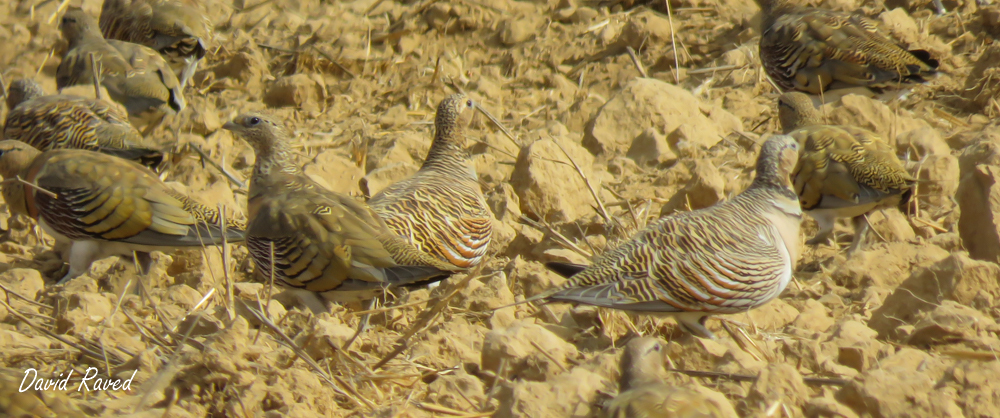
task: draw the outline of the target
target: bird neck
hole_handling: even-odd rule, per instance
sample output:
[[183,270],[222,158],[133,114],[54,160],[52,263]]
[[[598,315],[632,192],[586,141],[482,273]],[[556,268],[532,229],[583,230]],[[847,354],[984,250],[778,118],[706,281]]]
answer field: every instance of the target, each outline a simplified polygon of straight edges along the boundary
[[300,166],[297,165],[293,158],[293,154],[290,146],[285,141],[277,141],[255,150],[257,155],[253,173],[254,179],[265,179],[270,175],[279,173],[297,175],[303,172]]
[[79,45],[89,41],[96,41],[94,40],[104,41],[104,38],[100,31],[96,28],[88,27],[80,28],[79,32],[74,35],[76,36],[69,36],[67,40],[68,42],[68,49],[76,48]]
[[756,0],[756,1],[762,12],[766,14],[771,12],[791,6],[792,4],[790,0]]
[[465,166],[469,157],[468,153],[461,145],[465,135],[462,129],[452,124],[454,126],[439,127],[425,161],[420,169],[435,167],[448,167]]
[[667,378],[664,373],[660,373],[658,369],[654,368],[651,370],[638,370],[634,367],[624,369],[619,380],[619,393],[648,384],[658,383],[663,382]]
[[768,189],[777,191],[782,194],[797,200],[788,173],[782,169],[781,150],[775,147],[769,147],[770,143],[766,143],[759,156],[756,167],[756,175],[749,189]]
[[800,128],[811,126],[821,125],[822,121],[818,110],[814,108],[806,109],[802,109],[795,111],[782,109],[779,109],[779,120],[784,134],[788,134],[793,131]]

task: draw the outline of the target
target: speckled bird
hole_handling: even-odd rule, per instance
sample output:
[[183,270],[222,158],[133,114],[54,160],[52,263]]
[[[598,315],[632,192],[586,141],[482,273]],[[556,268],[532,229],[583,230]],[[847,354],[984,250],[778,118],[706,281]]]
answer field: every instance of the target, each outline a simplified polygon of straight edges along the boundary
[[771,80],[783,91],[795,90],[815,94],[834,88],[855,87],[867,87],[875,90],[896,87],[902,83],[923,82],[936,73],[938,62],[925,50],[907,50],[878,31],[876,22],[861,15],[813,8],[797,7],[792,0],[757,0],[762,12],[762,33],[759,44],[761,62]]
[[[69,270],[59,283],[63,283],[86,272],[94,261],[114,255],[131,256],[135,251],[142,273],[147,273],[151,262],[149,253],[153,251],[169,251],[181,247],[197,247],[222,244],[224,240],[218,210],[203,205],[167,186],[152,171],[134,162],[92,151],[60,149],[42,152],[22,142],[6,140],[0,142],[0,174],[5,179],[2,189],[4,199],[12,213],[28,216],[36,220],[42,229],[58,241],[71,243],[69,254]],[[243,225],[229,216],[227,220],[226,242],[243,242]],[[24,182],[17,182],[14,177],[20,177]]]
[[783,130],[798,141],[801,147],[800,159],[792,174],[793,183],[803,209],[818,221],[819,231],[807,244],[816,245],[830,240],[837,217],[852,217],[855,235],[847,254],[854,254],[862,245],[869,228],[866,215],[874,211],[894,207],[903,207],[909,202],[916,179],[910,175],[896,155],[895,150],[876,133],[850,126],[823,125],[819,113],[808,96],[796,91],[779,96],[778,111]]
[[255,151],[256,159],[249,187],[247,245],[258,272],[264,278],[274,277],[276,282],[287,287],[314,292],[329,301],[342,302],[370,299],[393,287],[432,283],[449,276],[456,268],[421,252],[391,232],[383,221],[366,204],[346,195],[327,190],[308,177],[294,161],[288,132],[266,115],[250,113],[239,116],[223,126],[247,142]]
[[3,138],[24,142],[42,151],[54,149],[86,149],[137,161],[150,167],[156,167],[164,158],[161,152],[145,145],[146,141],[128,120],[128,115],[117,106],[102,100],[69,95],[47,95],[38,83],[29,79],[20,79],[13,82],[7,92],[8,111],[3,130]]
[[640,337],[632,340],[627,344],[621,358],[620,365],[619,394],[605,406],[605,418],[733,418],[737,417],[731,405],[720,405],[717,401],[690,387],[669,385],[665,383],[667,379],[665,367],[666,352],[663,345],[659,340],[649,337]]
[[492,216],[481,190],[477,174],[465,148],[466,144],[465,127],[478,105],[464,94],[454,94],[446,98],[439,104],[435,121],[436,133],[426,159],[419,171],[411,177],[393,184],[378,192],[368,203],[392,231],[422,251],[459,268],[470,268],[480,264],[487,251],[492,233]]
[[99,21],[101,31],[105,38],[119,40],[144,45],[155,50],[168,60],[180,82],[181,90],[185,87],[195,72],[207,49],[206,45],[212,33],[212,25],[206,14],[193,4],[187,4],[171,0],[104,0]]
[[707,208],[665,217],[653,222],[622,245],[603,254],[590,266],[548,262],[547,267],[570,279],[555,289],[529,299],[580,303],[647,314],[673,317],[689,332],[704,338],[715,338],[703,323],[709,315],[741,313],[762,306],[779,295],[790,281],[800,253],[800,233],[801,210],[789,177],[798,158],[798,143],[789,136],[777,135],[764,142],[756,166],[756,175],[750,187],[732,199]]
[[183,109],[186,104],[178,80],[163,58],[154,50],[138,44],[104,39],[94,19],[80,10],[70,10],[64,14],[59,27],[69,46],[57,70],[56,80],[58,88],[91,83],[94,78],[91,57],[95,58],[100,74],[101,85],[105,87],[113,100],[124,105],[131,118],[141,120],[160,119],[164,115],[173,114]]

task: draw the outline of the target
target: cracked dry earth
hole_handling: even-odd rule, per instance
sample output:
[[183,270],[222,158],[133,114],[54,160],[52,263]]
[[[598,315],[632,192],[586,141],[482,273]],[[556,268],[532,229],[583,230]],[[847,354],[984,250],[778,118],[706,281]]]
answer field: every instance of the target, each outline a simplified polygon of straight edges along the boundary
[[[719,320],[708,321],[718,341],[687,337],[674,322],[562,304],[489,310],[544,291],[563,280],[542,268],[545,261],[585,262],[659,215],[709,206],[747,187],[761,138],[777,131],[774,88],[765,79],[756,56],[758,6],[747,0],[679,0],[668,3],[623,2],[472,0],[243,1],[201,3],[217,27],[211,50],[186,91],[189,108],[154,132],[150,139],[172,150],[163,178],[206,203],[245,211],[245,191],[225,178],[209,159],[241,179],[248,178],[253,151],[220,126],[240,112],[267,109],[292,127],[306,173],[332,189],[363,197],[415,171],[429,147],[435,105],[456,86],[482,102],[516,137],[512,140],[483,118],[472,121],[470,145],[481,183],[497,219],[490,260],[476,272],[451,278],[439,287],[400,294],[373,315],[372,327],[347,353],[337,349],[352,335],[360,306],[339,307],[316,317],[280,290],[255,281],[243,246],[156,255],[152,273],[139,279],[130,262],[109,258],[61,288],[52,286],[63,266],[51,240],[27,221],[3,215],[0,248],[0,364],[17,379],[29,367],[53,378],[73,367],[78,378],[91,366],[112,377],[135,377],[129,391],[46,393],[44,400],[67,399],[82,416],[183,417],[347,417],[589,417],[614,394],[620,348],[637,333],[662,338],[675,368],[718,373],[713,378],[670,373],[670,383],[696,384],[725,396],[739,416],[880,417],[1000,417],[1000,236],[1000,102],[1000,45],[1000,8],[968,0],[944,1],[949,13],[936,16],[928,1],[823,0],[811,3],[833,10],[863,10],[906,45],[928,50],[941,62],[942,74],[901,99],[884,102],[854,94],[833,100],[821,109],[830,122],[868,128],[890,139],[920,182],[908,214],[891,209],[870,216],[874,231],[868,244],[850,260],[832,246],[806,247],[792,283],[780,298],[753,312],[726,317],[746,332],[725,333]],[[0,5],[0,62],[4,78],[35,77],[52,93],[61,43],[56,21],[60,1],[11,0]],[[123,291],[125,284],[141,279],[149,293],[145,298]],[[99,0],[69,1],[97,16]],[[844,223],[837,228],[843,245],[853,234]],[[817,226],[807,218],[803,232],[811,237]],[[267,326],[247,306],[266,312]]]

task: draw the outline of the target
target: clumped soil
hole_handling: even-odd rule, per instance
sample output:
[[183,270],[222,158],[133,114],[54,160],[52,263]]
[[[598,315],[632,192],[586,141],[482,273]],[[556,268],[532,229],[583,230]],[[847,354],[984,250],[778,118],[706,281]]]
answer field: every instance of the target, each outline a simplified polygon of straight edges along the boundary
[[[896,2],[820,1],[816,6],[866,12],[909,47],[927,50],[941,62],[941,75],[899,99],[884,102],[860,95],[829,98],[822,110],[830,122],[873,129],[895,145],[920,183],[906,214],[893,209],[871,215],[871,241],[849,261],[843,252],[853,233],[845,222],[838,227],[839,246],[806,247],[789,288],[777,300],[751,313],[727,316],[736,333],[728,334],[717,319],[707,323],[720,339],[711,341],[686,336],[673,321],[560,304],[489,310],[537,294],[563,280],[542,268],[545,261],[585,262],[660,215],[706,207],[736,194],[749,184],[760,141],[777,130],[775,92],[757,63],[758,7],[746,0],[678,0],[667,3],[479,0],[242,1],[203,3],[217,29],[212,48],[186,92],[189,108],[154,132],[150,139],[173,151],[163,174],[165,181],[207,203],[224,205],[242,217],[246,190],[223,176],[216,164],[245,182],[254,159],[251,149],[220,126],[240,112],[266,109],[291,126],[306,173],[333,189],[362,198],[415,171],[429,147],[435,104],[456,88],[467,92],[502,121],[514,139],[480,116],[471,122],[468,145],[497,223],[491,257],[484,266],[434,288],[402,292],[372,315],[372,328],[347,352],[338,349],[353,333],[361,306],[338,307],[316,317],[294,298],[257,281],[241,245],[156,255],[144,298],[122,289],[137,278],[131,262],[108,259],[63,287],[52,286],[64,268],[51,240],[25,219],[1,218],[6,234],[0,246],[0,364],[17,372],[32,366],[49,375],[96,366],[104,376],[135,376],[130,392],[66,393],[91,416],[190,417],[219,416],[593,417],[614,392],[620,347],[638,333],[667,339],[669,355],[677,369],[718,372],[718,378],[671,373],[673,383],[695,385],[724,396],[740,416],[892,417],[897,416],[1000,417],[1000,301],[1000,138],[997,70],[1000,7],[945,0],[949,13],[937,16],[928,2]],[[0,5],[0,57],[4,78],[35,77],[52,93],[61,43],[55,18],[60,2],[13,1]],[[100,1],[69,2],[97,16]],[[803,241],[817,231],[814,221],[805,220]],[[267,326],[251,309],[266,313]]]

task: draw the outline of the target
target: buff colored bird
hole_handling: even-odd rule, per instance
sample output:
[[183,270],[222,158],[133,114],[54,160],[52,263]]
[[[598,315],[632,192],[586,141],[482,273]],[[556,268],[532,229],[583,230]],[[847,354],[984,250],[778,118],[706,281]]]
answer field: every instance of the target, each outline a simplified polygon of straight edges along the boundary
[[212,32],[212,25],[207,15],[200,11],[196,5],[170,0],[104,0],[99,21],[101,31],[105,38],[119,40],[144,45],[160,53],[170,64],[180,82],[181,90],[187,85],[207,51],[207,42]]
[[700,337],[715,338],[703,323],[709,315],[740,313],[764,305],[779,295],[790,281],[800,252],[801,209],[789,178],[798,158],[799,146],[793,138],[779,134],[764,142],[756,166],[756,177],[747,189],[732,199],[707,208],[666,217],[653,222],[619,247],[604,253],[590,266],[548,262],[547,267],[570,279],[555,289],[529,299],[580,303],[642,313],[673,317],[686,329]]
[[230,218],[224,235],[221,228],[219,212],[194,201],[164,184],[152,171],[131,161],[91,151],[62,149],[42,152],[20,141],[6,140],[0,143],[0,173],[5,179],[2,189],[4,199],[11,211],[34,218],[44,230],[58,241],[71,242],[69,253],[69,270],[59,283],[63,283],[88,271],[93,261],[113,255],[131,256],[135,251],[142,273],[146,273],[151,263],[149,252],[170,250],[180,247],[196,247],[243,241],[243,226]]
[[146,141],[128,120],[128,116],[116,106],[103,100],[67,95],[46,95],[39,84],[28,78],[13,81],[7,92],[8,112],[3,130],[3,138],[24,142],[42,151],[54,149],[81,149],[95,151],[139,162],[150,167],[156,167],[163,159],[162,153],[150,147],[143,145]]
[[276,282],[290,288],[306,290],[320,295],[330,301],[343,302],[371,299],[394,287],[426,284],[441,280],[459,269],[423,253],[395,235],[369,207],[349,196],[327,190],[305,175],[300,167],[293,162],[289,134],[269,117],[259,114],[244,114],[225,124],[224,128],[232,131],[254,148],[256,158],[248,198],[248,213],[247,246],[261,276],[267,278],[273,276]]
[[802,148],[799,162],[792,174],[793,183],[803,209],[818,222],[820,231],[807,244],[814,245],[829,241],[832,235],[836,217],[851,217],[856,234],[847,254],[855,253],[863,243],[869,228],[866,215],[874,211],[894,207],[903,207],[909,202],[916,179],[909,174],[896,155],[894,149],[877,134],[863,129],[847,126],[823,125],[819,114],[809,97],[802,93],[793,92],[784,94],[779,98],[778,111],[783,130],[798,141]]
[[156,51],[141,45],[114,40],[105,40],[93,18],[79,10],[69,10],[62,18],[60,29],[69,46],[57,70],[56,82],[60,89],[70,86],[91,83],[94,77],[92,68],[97,67],[100,74],[100,81],[114,101],[123,104],[131,117],[141,121],[157,121],[165,115],[173,114],[185,108],[185,101],[177,79],[164,60]]
[[470,268],[479,265],[487,251],[492,233],[492,216],[479,185],[477,174],[465,148],[466,144],[465,128],[477,106],[474,101],[463,94],[454,94],[444,99],[439,105],[435,122],[436,133],[427,157],[420,170],[413,176],[388,186],[370,199],[368,203],[392,231],[422,251],[459,268]]
[[641,337],[632,340],[626,346],[620,362],[619,394],[605,407],[605,417],[613,418],[733,418],[737,416],[731,405],[723,399],[714,399],[694,388],[683,386],[674,386],[664,383],[667,379],[665,367],[666,354],[661,341],[650,337]]
[[795,6],[795,0],[757,0],[762,12],[762,32],[759,47],[762,64],[772,81],[783,91],[795,90],[815,94],[831,89],[849,87],[865,87],[876,90],[898,86],[903,83],[922,82],[935,74],[939,63],[926,51],[905,49],[895,42],[880,34],[874,21],[859,15],[813,8]]

